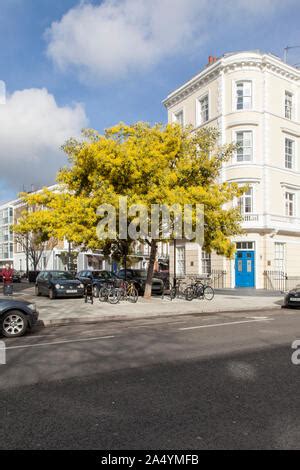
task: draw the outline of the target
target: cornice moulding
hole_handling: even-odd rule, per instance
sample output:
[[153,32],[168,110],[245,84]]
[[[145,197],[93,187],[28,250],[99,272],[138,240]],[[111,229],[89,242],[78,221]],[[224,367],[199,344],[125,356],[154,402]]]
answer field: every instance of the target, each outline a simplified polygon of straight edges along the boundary
[[253,69],[260,69],[261,72],[268,70],[280,76],[296,82],[300,82],[300,71],[294,68],[274,57],[268,55],[238,57],[238,54],[227,57],[224,57],[212,65],[204,69],[197,75],[169,95],[162,102],[166,108],[168,108],[179,102],[186,97],[218,76],[222,73],[229,73],[248,68]]

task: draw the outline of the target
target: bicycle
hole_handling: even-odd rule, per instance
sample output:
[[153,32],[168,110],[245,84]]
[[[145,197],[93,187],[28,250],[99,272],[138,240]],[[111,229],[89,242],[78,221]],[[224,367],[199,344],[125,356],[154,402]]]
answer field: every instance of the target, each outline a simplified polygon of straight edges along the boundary
[[88,304],[89,300],[92,305],[94,301],[93,288],[92,283],[90,282],[86,284],[85,283],[84,292],[84,298],[86,304],[87,302]]
[[161,296],[162,300],[165,298],[169,300],[173,300],[173,296],[172,294],[173,288],[173,284],[167,279],[166,279],[163,281],[164,283],[162,294]]
[[171,290],[170,294],[171,300],[175,299],[176,297],[179,298],[185,298],[185,292],[187,287],[186,285],[186,281],[185,281],[182,279],[177,279],[176,282],[175,286],[172,287]]
[[111,304],[115,304],[119,303],[121,296],[119,289],[112,284],[107,284],[103,286],[102,286],[99,291],[99,301],[104,302],[108,302]]
[[120,300],[125,300],[130,302],[135,303],[138,301],[138,291],[133,282],[123,281],[120,286],[120,287],[117,288],[120,294]]
[[214,297],[214,290],[210,285],[206,284],[205,284],[201,281],[196,281],[186,288],[185,292],[185,296],[186,300],[191,301],[196,298],[205,299],[209,301],[211,301]]

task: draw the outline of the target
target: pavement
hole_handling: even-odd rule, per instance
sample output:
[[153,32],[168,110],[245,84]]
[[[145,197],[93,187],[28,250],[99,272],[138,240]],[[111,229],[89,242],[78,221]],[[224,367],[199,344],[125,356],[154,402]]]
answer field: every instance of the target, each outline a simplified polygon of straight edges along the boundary
[[37,297],[34,293],[34,286],[27,284],[14,284],[14,299],[23,299],[35,303],[39,312],[39,321],[45,326],[53,326],[74,323],[88,323],[117,320],[130,320],[142,318],[176,316],[194,314],[194,315],[233,312],[241,312],[249,310],[261,311],[267,309],[280,310],[283,298],[282,294],[265,291],[241,290],[216,291],[216,295],[212,301],[202,300],[197,299],[190,302],[183,299],[176,299],[172,301],[166,298],[154,297],[149,301],[140,297],[137,303],[124,302],[114,305],[100,302],[98,299],[94,299],[94,304],[86,304],[83,299],[59,299],[51,300],[46,297]]
[[189,315],[104,323],[84,326],[76,324],[45,329],[37,328],[31,333],[21,338],[5,339],[7,359],[5,365],[0,365],[0,449],[86,449],[105,450],[198,449],[300,449],[300,365],[292,364],[292,342],[300,338],[300,315],[298,310],[265,310],[264,312],[248,311],[241,313],[213,314],[199,316]]

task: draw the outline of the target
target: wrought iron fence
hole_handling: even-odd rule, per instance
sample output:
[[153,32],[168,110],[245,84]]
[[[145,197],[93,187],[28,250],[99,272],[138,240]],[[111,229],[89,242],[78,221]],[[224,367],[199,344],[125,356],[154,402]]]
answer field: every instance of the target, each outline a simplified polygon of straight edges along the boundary
[[267,270],[268,271],[264,271],[264,287],[266,290],[281,291],[285,291],[286,277],[287,277],[285,272],[281,271]]
[[288,291],[296,287],[296,286],[300,286],[300,276],[287,276],[286,281],[285,291]]
[[229,275],[226,270],[212,270],[211,273],[211,284],[213,288],[218,289],[222,289],[228,287],[230,287],[230,283],[228,279],[227,279]]
[[176,278],[178,279],[186,281],[188,283],[192,281],[199,280],[211,286],[216,289],[222,289],[226,287],[229,287],[230,285],[229,273],[225,270],[212,270],[210,274],[194,275],[190,275]]
[[292,289],[298,285],[300,285],[300,276],[290,276],[286,273],[282,271],[264,271],[264,288],[268,290],[280,291],[283,292],[288,291]]

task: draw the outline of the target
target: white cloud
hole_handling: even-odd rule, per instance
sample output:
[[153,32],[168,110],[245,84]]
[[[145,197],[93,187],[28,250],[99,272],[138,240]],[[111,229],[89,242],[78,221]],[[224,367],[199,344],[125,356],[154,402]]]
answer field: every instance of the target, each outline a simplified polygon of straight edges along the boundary
[[53,183],[57,170],[66,163],[66,159],[60,147],[70,136],[79,136],[81,129],[87,125],[87,118],[82,105],[78,104],[71,106],[59,107],[54,98],[46,89],[26,89],[21,91],[17,91],[7,97],[6,104],[0,106],[0,183],[7,190],[21,191],[23,183],[29,189],[31,184],[38,186]]
[[[175,56],[182,52],[197,47],[213,33],[212,24],[217,18],[225,28],[227,22],[242,14],[263,16],[268,15],[283,3],[279,0],[119,0],[104,0],[99,6],[84,2],[71,9],[58,21],[53,23],[46,33],[48,44],[47,52],[49,57],[62,69],[72,66],[78,67],[85,78],[117,78],[131,71],[141,70],[157,64],[166,57]],[[285,0],[291,3],[295,0]]]

